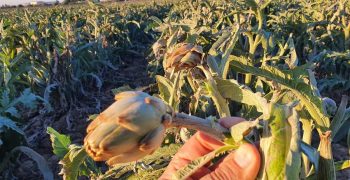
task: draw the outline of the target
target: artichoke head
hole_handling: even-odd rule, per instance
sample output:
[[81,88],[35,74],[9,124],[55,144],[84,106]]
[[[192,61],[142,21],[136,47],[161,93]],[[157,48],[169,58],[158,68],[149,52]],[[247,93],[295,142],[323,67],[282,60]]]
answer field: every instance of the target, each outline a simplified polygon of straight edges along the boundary
[[195,67],[202,62],[203,54],[204,54],[201,46],[196,45],[188,43],[183,43],[178,45],[174,48],[172,52],[166,54],[165,61],[163,62],[163,66],[166,71],[168,71],[174,69],[177,71],[184,69],[187,69]]
[[170,108],[159,99],[142,92],[127,91],[120,93],[115,96],[115,102],[93,120],[87,128],[87,134],[84,140],[84,145],[87,152],[95,161],[106,161],[110,165],[117,163],[121,163],[133,161],[141,158],[151,153],[160,146],[163,140],[165,132],[165,128],[162,122],[166,119],[171,120],[168,113]]

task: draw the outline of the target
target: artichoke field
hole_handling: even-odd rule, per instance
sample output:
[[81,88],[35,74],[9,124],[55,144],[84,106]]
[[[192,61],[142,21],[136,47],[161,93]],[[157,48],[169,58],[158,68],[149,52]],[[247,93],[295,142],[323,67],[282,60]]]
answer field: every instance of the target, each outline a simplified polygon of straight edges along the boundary
[[[38,9],[6,10],[0,13],[0,57],[2,64],[0,115],[0,152],[9,154],[1,157],[0,172],[12,172],[4,168],[19,151],[34,158],[45,179],[52,179],[56,177],[43,157],[31,149],[26,149],[26,137],[21,119],[27,109],[45,114],[54,113],[58,110],[68,113],[76,107],[82,97],[91,97],[95,102],[96,114],[90,117],[84,138],[73,143],[68,135],[58,133],[61,129],[46,128],[52,142],[53,153],[59,160],[61,178],[66,179],[76,179],[83,176],[93,179],[158,179],[178,149],[198,130],[224,142],[223,146],[212,152],[191,162],[173,174],[173,179],[188,179],[199,167],[214,161],[237,148],[243,143],[258,144],[262,161],[257,179],[349,179],[350,157],[350,68],[350,1],[296,0],[259,1],[255,0],[192,0],[188,1],[156,1],[144,3],[118,4],[109,5],[89,2],[87,7],[67,6]],[[151,83],[146,87],[130,87],[131,81],[117,84],[112,82],[113,74],[123,68],[124,60],[133,56],[144,57],[148,60],[147,70]],[[92,95],[97,92],[99,98],[105,84],[114,86],[115,98],[110,100],[107,108],[100,108],[100,100]],[[228,129],[220,126],[217,119],[238,116],[248,120],[235,125]],[[9,133],[15,134],[21,143],[9,146]],[[346,152],[336,156],[338,146],[347,147]],[[21,13],[14,16],[7,12]],[[97,161],[106,161],[106,165]],[[4,173],[1,177],[10,177]]]

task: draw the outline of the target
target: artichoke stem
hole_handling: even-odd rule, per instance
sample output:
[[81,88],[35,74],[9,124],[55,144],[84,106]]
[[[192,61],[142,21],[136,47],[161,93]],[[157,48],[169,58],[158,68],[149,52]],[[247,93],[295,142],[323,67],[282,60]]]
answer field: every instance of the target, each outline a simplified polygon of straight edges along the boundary
[[331,141],[331,131],[327,131],[327,132],[320,134],[320,143],[319,147],[320,155],[319,166],[319,170],[317,174],[317,179],[322,180],[332,180],[336,179],[335,168],[334,164],[334,160],[332,156]]
[[229,129],[226,128],[220,125],[219,123],[205,119],[200,118],[195,116],[193,116],[183,113],[176,113],[172,120],[168,125],[168,127],[179,127],[177,128],[183,127],[187,128],[204,132],[219,140],[223,141],[225,138],[225,134],[230,133]]

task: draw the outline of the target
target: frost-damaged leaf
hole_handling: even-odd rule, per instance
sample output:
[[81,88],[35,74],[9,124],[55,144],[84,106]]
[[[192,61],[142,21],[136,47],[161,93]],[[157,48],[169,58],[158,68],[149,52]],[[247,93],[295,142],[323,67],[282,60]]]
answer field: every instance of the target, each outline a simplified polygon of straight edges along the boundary
[[286,60],[286,62],[290,69],[295,69],[293,68],[297,67],[298,63],[298,59],[297,54],[295,48],[294,42],[292,36],[292,35],[291,33],[287,41],[290,55],[290,58]]
[[5,110],[5,112],[10,113],[11,116],[18,118],[20,117],[20,114],[19,114],[17,109],[16,108],[12,106],[13,107],[9,107],[9,108]]
[[21,96],[14,100],[15,102],[19,102],[21,103],[28,108],[35,108],[36,106],[36,102],[37,96],[36,96],[32,93],[31,92],[29,88],[25,89],[22,93]]
[[78,176],[80,168],[80,167],[85,160],[88,156],[84,148],[85,147],[74,145],[70,145],[69,149],[71,149],[69,151],[59,163],[59,164],[63,165],[62,169],[61,170],[60,175],[63,175],[63,179],[66,180],[76,180]]
[[6,87],[7,87],[10,80],[11,80],[12,76],[11,72],[7,66],[7,65],[4,64],[3,69],[3,79],[5,86]]
[[0,116],[0,129],[3,129],[1,128],[6,127],[15,131],[19,133],[20,134],[24,135],[24,134],[23,130],[18,127],[15,122],[8,118],[3,116]]
[[163,23],[162,20],[161,21],[158,17],[154,16],[150,16],[149,19],[154,21],[155,22],[159,25],[161,25]]
[[288,119],[288,121],[291,127],[291,136],[290,147],[286,162],[286,169],[287,179],[291,179],[291,180],[295,179],[299,179],[301,170],[301,161],[300,142],[300,138],[299,119],[298,115],[295,109],[293,109],[292,114]]
[[257,119],[254,121],[244,121],[239,123],[235,125],[230,128],[231,135],[233,139],[236,143],[238,143],[243,140],[244,136],[245,136],[250,133],[250,132],[259,122],[259,120]]
[[213,56],[209,54],[207,57],[207,63],[211,71],[215,73],[219,73],[219,66],[216,58]]
[[222,46],[223,43],[227,41],[226,40],[230,37],[231,33],[230,31],[224,31],[220,37],[218,39],[211,47],[209,51],[209,55],[210,55],[214,58],[219,55],[218,49],[221,45]]
[[171,81],[166,78],[162,76],[157,75],[156,78],[156,79],[158,86],[161,98],[167,102],[168,102],[171,96],[171,93],[173,89],[173,85]]
[[225,98],[231,99],[231,100],[256,107],[258,112],[263,112],[265,107],[267,103],[266,99],[255,93],[246,87],[239,85],[237,81],[233,80],[225,80],[217,78],[215,80],[217,84],[218,89],[221,95]]
[[47,128],[47,132],[50,136],[50,137],[52,144],[53,151],[56,156],[58,156],[59,159],[61,159],[68,153],[69,149],[70,148],[68,148],[71,143],[70,137],[59,133],[51,127],[49,127]]
[[222,147],[205,155],[191,162],[184,167],[180,169],[174,174],[173,175],[172,179],[180,180],[181,179],[186,179],[188,178],[195,172],[200,168],[206,164],[210,161],[217,156],[226,152],[237,148],[237,146],[227,145],[226,145]]
[[269,80],[272,80],[282,85],[286,88],[290,90],[299,98],[301,102],[306,108],[315,122],[316,126],[319,131],[325,131],[330,125],[330,119],[326,116],[323,108],[322,101],[320,97],[314,95],[310,85],[304,82],[303,79],[309,76],[306,70],[307,65],[297,67],[292,70],[287,70],[283,71],[271,66],[267,65],[262,66],[258,68],[244,64],[240,61],[245,58],[243,57],[230,56],[231,61],[234,61],[231,64],[242,72],[251,73],[257,76],[263,77]]
[[11,151],[11,155],[12,154],[16,151],[20,151],[22,152],[35,161],[45,180],[53,180],[53,174],[51,170],[48,165],[47,161],[39,154],[30,148],[23,146],[19,146],[15,148]]
[[[265,127],[263,131],[270,131],[268,132],[264,132],[262,148],[264,157],[264,168],[260,170],[264,179],[282,179],[286,177],[286,161],[290,146],[291,134],[291,129],[287,119],[291,114],[291,107],[285,105],[281,105],[272,103],[268,107],[270,111],[270,116],[267,121],[269,128]],[[278,153],[275,151],[278,150]]]
[[203,72],[204,72],[207,79],[206,83],[205,81],[206,90],[213,101],[215,105],[220,116],[221,117],[229,117],[230,115],[230,111],[229,109],[227,100],[222,96],[219,90],[216,82],[212,75],[209,71],[202,67],[201,68]]
[[236,43],[241,32],[241,31],[238,24],[232,32],[235,31],[235,32],[230,39],[230,40],[221,60],[220,64],[220,68],[219,75],[224,79],[226,79],[229,69],[229,56],[232,52],[234,47],[235,47]]
[[5,90],[2,94],[2,96],[0,102],[2,107],[4,107],[8,106],[9,102],[10,104],[9,91]]
[[45,101],[50,102],[50,95],[52,91],[52,89],[58,86],[58,83],[52,83],[54,84],[50,84],[46,86],[44,93],[44,97],[43,97]]

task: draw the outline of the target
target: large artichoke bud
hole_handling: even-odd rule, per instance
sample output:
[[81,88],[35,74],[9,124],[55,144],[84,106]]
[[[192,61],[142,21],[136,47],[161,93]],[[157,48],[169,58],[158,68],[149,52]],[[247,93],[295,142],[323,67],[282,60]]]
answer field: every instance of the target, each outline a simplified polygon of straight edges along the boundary
[[201,63],[203,52],[202,48],[203,47],[188,43],[182,43],[177,46],[172,52],[166,54],[165,61],[163,62],[163,66],[165,70],[173,69],[174,68],[176,72],[177,71],[183,69],[192,68],[196,66]]
[[171,115],[167,114],[168,106],[159,99],[142,92],[127,91],[117,94],[115,98],[116,102],[111,105],[96,118],[87,128],[87,135],[84,140],[84,145],[88,154],[96,161],[107,161],[107,164],[112,165],[118,163],[123,163],[137,160],[151,153],[160,146],[163,140],[165,132],[165,128],[163,122],[166,120],[171,120]]

